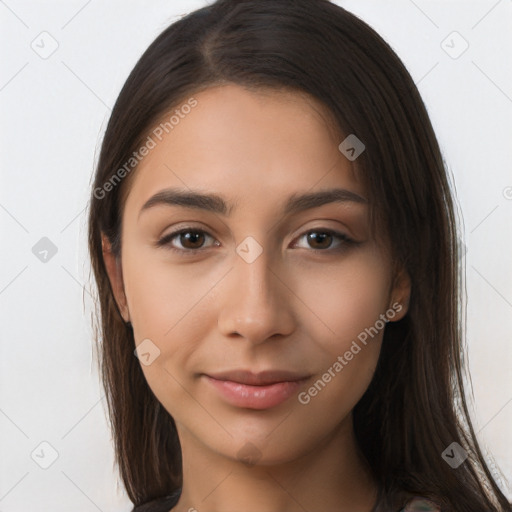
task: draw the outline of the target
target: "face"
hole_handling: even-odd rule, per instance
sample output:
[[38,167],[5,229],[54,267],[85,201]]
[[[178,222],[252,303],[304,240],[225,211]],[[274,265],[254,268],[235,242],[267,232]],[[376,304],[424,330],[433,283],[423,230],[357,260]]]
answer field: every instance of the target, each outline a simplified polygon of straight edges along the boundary
[[[370,235],[366,191],[338,146],[344,138],[330,130],[323,106],[294,92],[252,92],[235,85],[223,85],[194,94],[196,104],[159,140],[137,167],[122,214],[122,260],[116,263],[105,244],[105,260],[123,318],[132,323],[136,345],[141,345],[141,366],[150,388],[176,422],[182,444],[188,439],[230,459],[257,458],[261,465],[288,461],[305,454],[351,419],[351,411],[369,385],[378,360],[386,315],[392,322],[404,317],[409,287],[407,279],[392,281],[391,262],[385,250]],[[216,196],[192,201],[195,194]]]

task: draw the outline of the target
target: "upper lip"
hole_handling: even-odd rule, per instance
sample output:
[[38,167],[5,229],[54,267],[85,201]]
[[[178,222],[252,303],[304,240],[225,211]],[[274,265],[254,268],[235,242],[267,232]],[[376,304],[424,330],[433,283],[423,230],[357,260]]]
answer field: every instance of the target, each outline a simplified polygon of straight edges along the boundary
[[268,370],[256,373],[246,370],[232,370],[213,374],[205,374],[208,376],[217,380],[222,380],[231,381],[243,384],[254,385],[267,385],[281,382],[300,381],[310,376],[307,374],[283,370]]

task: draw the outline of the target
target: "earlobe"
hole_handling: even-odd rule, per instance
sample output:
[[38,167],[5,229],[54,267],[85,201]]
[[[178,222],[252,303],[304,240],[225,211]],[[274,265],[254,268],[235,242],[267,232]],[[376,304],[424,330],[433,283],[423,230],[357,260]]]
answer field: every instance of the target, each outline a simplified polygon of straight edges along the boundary
[[121,262],[112,252],[111,244],[106,235],[102,233],[102,245],[103,257],[106,269],[113,293],[120,312],[125,322],[129,322],[130,320],[126,297],[124,289],[124,285]]

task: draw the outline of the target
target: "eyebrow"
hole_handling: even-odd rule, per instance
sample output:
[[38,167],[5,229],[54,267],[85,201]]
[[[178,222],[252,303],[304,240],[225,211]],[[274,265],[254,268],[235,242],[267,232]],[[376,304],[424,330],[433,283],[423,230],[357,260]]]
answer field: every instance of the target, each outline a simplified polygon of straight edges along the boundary
[[[232,212],[236,204],[228,203],[222,196],[211,193],[203,193],[195,191],[178,189],[179,188],[169,188],[160,191],[147,200],[142,207],[139,216],[145,211],[157,205],[180,206],[188,208],[204,210],[225,216],[229,216]],[[336,202],[342,203],[351,202],[361,204],[368,204],[367,200],[354,192],[340,188],[335,188],[300,194],[294,194],[289,197],[283,209],[283,215],[290,215],[331,203]]]

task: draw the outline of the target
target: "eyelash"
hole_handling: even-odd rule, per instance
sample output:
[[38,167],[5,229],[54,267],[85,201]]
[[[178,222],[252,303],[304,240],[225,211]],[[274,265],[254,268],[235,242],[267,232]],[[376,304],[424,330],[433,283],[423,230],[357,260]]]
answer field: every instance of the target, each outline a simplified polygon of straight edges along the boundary
[[[171,246],[171,241],[175,238],[182,234],[187,233],[204,234],[213,238],[204,230],[192,227],[185,227],[174,232],[167,234],[156,243],[156,247],[164,247],[181,255],[186,256],[191,256],[206,250],[208,248],[190,249],[180,249]],[[346,250],[351,246],[357,245],[359,243],[347,236],[346,234],[329,229],[319,228],[314,228],[303,233],[297,238],[300,239],[312,233],[328,234],[342,241],[342,246],[334,249],[330,247],[325,249],[310,249],[316,253],[327,252],[340,252]]]

